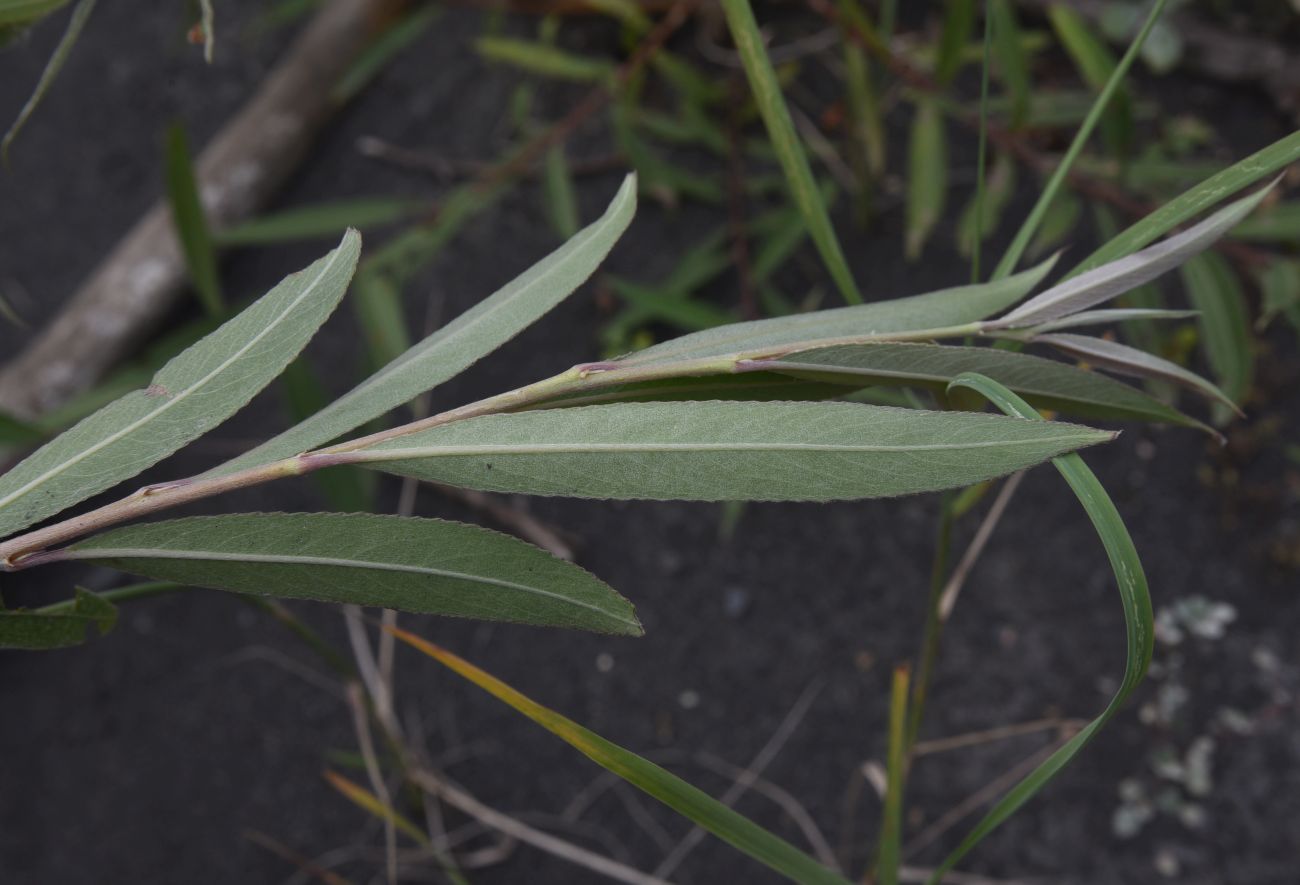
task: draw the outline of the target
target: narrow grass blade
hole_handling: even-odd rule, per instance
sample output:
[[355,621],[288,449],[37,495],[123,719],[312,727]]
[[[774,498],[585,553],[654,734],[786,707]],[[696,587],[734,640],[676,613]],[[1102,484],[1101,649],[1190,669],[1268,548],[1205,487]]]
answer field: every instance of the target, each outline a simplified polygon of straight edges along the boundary
[[508,64],[534,75],[554,79],[590,83],[600,83],[610,79],[615,66],[607,60],[583,57],[543,43],[503,37],[482,37],[475,41],[475,46],[481,56],[488,60]]
[[[1066,4],[1058,3],[1048,7],[1048,18],[1061,44],[1070,56],[1084,81],[1094,90],[1102,91],[1115,74],[1116,64],[1107,46],[1093,34],[1084,18]],[[1121,158],[1127,154],[1133,135],[1132,102],[1130,95],[1121,85],[1102,117],[1103,136],[1112,155]]]
[[[931,885],[937,885],[952,868],[990,833],[1020,808],[1064,768],[1121,708],[1144,677],[1152,655],[1154,622],[1148,586],[1140,558],[1120,515],[1102,485],[1076,453],[1053,459],[1053,463],[1078,497],[1104,546],[1118,585],[1126,626],[1126,664],[1120,687],[1104,711],[1004,796],[936,870],[930,880]],[[955,379],[954,386],[978,391],[1006,413],[1028,419],[1041,419],[1033,409],[1001,385],[975,373]]]
[[0,4],[0,26],[18,25],[31,23],[52,13],[58,9],[68,4],[71,0],[3,0]]
[[1235,410],[1237,406],[1229,396],[1209,381],[1170,361],[1151,353],[1115,341],[1068,333],[1055,333],[1037,336],[1034,340],[1109,370],[1137,377],[1158,379],[1176,384]]
[[[72,12],[67,28],[47,63],[33,92],[0,142],[0,156],[6,163],[12,143],[38,107],[58,77],[96,4],[96,0],[79,0]],[[62,4],[43,3],[38,1],[35,5],[25,7],[20,3],[18,9],[0,13],[0,24],[16,21],[27,21],[34,15],[38,16],[46,14]]]
[[429,845],[429,837],[408,818],[400,813],[364,787],[335,772],[327,770],[323,773],[325,780],[336,790],[360,808],[380,819],[388,821],[398,830],[418,844],[425,846]]
[[355,96],[367,85],[398,55],[417,40],[442,12],[442,7],[435,4],[426,4],[420,9],[408,14],[399,22],[385,31],[354,61],[332,90],[332,97],[336,102],[345,103]]
[[439,426],[329,458],[428,480],[485,490],[577,497],[671,500],[841,500],[909,494],[968,484],[1010,473],[1066,451],[1109,440],[1114,434],[1068,424],[1041,425],[966,413],[944,413],[840,403],[753,402],[617,403],[613,404],[485,416]]
[[[349,467],[335,470],[318,471],[311,474],[311,479],[322,493],[330,510],[347,513],[372,511],[376,509],[374,474]],[[305,356],[301,356],[286,368],[280,379],[280,383],[291,422],[296,423],[306,419],[329,404],[331,397],[312,365]]]
[[203,35],[204,57],[206,63],[211,64],[213,61],[215,45],[215,15],[213,5],[213,0],[199,0],[201,15],[201,27]]
[[216,254],[195,177],[188,140],[183,125],[174,122],[167,132],[165,155],[165,169],[166,187],[174,226],[196,293],[208,316],[219,317],[226,313],[218,275]]
[[1275,174],[1300,158],[1300,131],[1297,131],[1223,170],[1163,205],[1110,240],[1070,271],[1070,276],[1078,275],[1131,254],[1217,203],[1256,182]]
[[349,231],[339,247],[304,270],[288,277],[261,299],[162,366],[146,389],[134,391],[97,411],[44,446],[0,478],[0,538],[39,521],[135,475],[220,424],[281,373],[333,311],[346,290],[361,251],[360,235]]
[[355,228],[363,231],[407,219],[428,205],[425,201],[403,198],[365,198],[301,206],[255,219],[226,230],[214,233],[214,241],[221,246],[263,246],[310,239],[339,237],[348,228]]
[[961,67],[964,52],[971,33],[975,17],[975,0],[945,0],[943,25],[936,50],[935,77],[943,86],[949,84]]
[[26,423],[0,412],[0,447],[7,447],[12,448],[30,446],[42,440],[45,435],[40,428]]
[[1279,313],[1285,316],[1296,329],[1300,331],[1300,260],[1277,258],[1259,272],[1257,279],[1262,298],[1261,315],[1256,324],[1257,331],[1266,328]]
[[1158,421],[1200,428],[1201,424],[1141,391],[1097,373],[1085,371],[1072,365],[1003,349],[908,343],[886,343],[837,346],[793,353],[774,360],[755,361],[741,366],[791,374],[812,382],[916,386],[941,391],[962,373],[977,372],[1004,384],[1039,407],[1092,418]]
[[992,37],[1000,78],[1010,97],[1011,116],[1010,121],[1012,128],[1018,128],[1026,121],[1030,105],[1031,87],[1028,58],[1025,53],[1021,30],[1010,0],[989,0],[986,13],[991,17]]
[[1020,301],[1048,274],[1054,262],[1054,258],[1024,272],[997,282],[956,287],[926,294],[790,316],[740,323],[688,335],[640,351],[620,360],[626,365],[643,365],[783,349],[806,349],[820,342],[857,337],[865,338],[958,326],[982,320]]
[[1150,13],[1143,25],[1097,98],[1067,151],[1042,190],[1038,200],[994,272],[994,279],[1001,278],[1013,272],[1039,228],[1044,215],[1062,187],[1066,177],[1114,95],[1119,89],[1130,67],[1140,52],[1143,43],[1169,0],[1155,0]]
[[563,144],[557,145],[547,152],[543,179],[547,208],[552,225],[561,238],[566,240],[577,234],[580,226],[576,195]]
[[58,559],[85,560],[156,579],[235,592],[382,607],[417,612],[635,635],[642,633],[630,603],[590,573],[515,538],[471,525],[439,520],[360,514],[308,514],[254,513],[182,519],[123,527],[93,537],[53,554]]
[[1228,205],[1193,227],[1148,248],[1069,279],[1030,299],[992,324],[991,328],[1012,328],[1037,324],[1078,312],[1102,303],[1153,280],[1207,249],[1250,213],[1269,192],[1268,188]]
[[454,376],[505,343],[568,296],[591,275],[629,225],[636,208],[636,177],[628,176],[603,217],[500,290],[419,343],[321,412],[247,453],[215,469],[211,475],[225,474],[250,465],[272,461],[317,447],[380,416]]
[[957,225],[957,249],[962,256],[974,256],[982,242],[997,232],[1003,213],[1015,189],[1015,168],[1009,156],[1000,153],[995,160],[985,186],[978,188],[976,195],[964,209]]
[[1232,232],[1233,238],[1261,242],[1288,244],[1300,244],[1300,201],[1290,201],[1275,204],[1258,213],[1252,218],[1245,221]]
[[1243,402],[1249,391],[1254,375],[1253,341],[1245,296],[1238,278],[1226,259],[1216,254],[1206,253],[1196,257],[1182,267],[1182,275],[1190,302],[1200,313],[1198,322],[1203,349],[1221,390],[1235,403]]
[[905,255],[910,262],[919,258],[926,242],[943,213],[946,206],[948,162],[943,116],[936,102],[925,100],[917,106],[909,139],[906,210]]
[[787,180],[792,198],[802,212],[811,237],[826,267],[845,300],[852,304],[860,304],[862,299],[834,230],[784,99],[761,36],[749,0],[721,0],[729,28],[763,119]]
[[901,851],[903,802],[906,776],[907,739],[906,734],[910,668],[903,664],[895,668],[892,681],[883,819],[880,834],[876,881],[882,885],[898,885]]
[[664,769],[590,731],[527,697],[479,668],[450,652],[400,628],[388,628],[399,639],[442,664],[557,736],[599,765],[667,806],[709,832],[789,879],[807,885],[847,885],[846,881],[806,854]]
[[352,304],[360,326],[370,369],[375,370],[390,364],[411,348],[411,336],[403,307],[402,293],[400,287],[382,274],[368,273],[363,265],[354,282]]
[[74,603],[56,612],[40,610],[0,610],[0,649],[49,650],[80,645],[86,641],[88,628],[94,627],[100,635],[107,634],[116,623],[118,609],[111,603],[89,591],[77,587]]

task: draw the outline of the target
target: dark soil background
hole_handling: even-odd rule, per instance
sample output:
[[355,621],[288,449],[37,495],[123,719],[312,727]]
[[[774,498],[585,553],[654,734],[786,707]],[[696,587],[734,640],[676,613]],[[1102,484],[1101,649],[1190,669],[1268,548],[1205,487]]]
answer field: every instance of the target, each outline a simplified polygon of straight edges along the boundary
[[[531,511],[581,538],[579,561],[633,599],[648,632],[640,641],[406,616],[403,622],[618,743],[641,752],[677,751],[675,770],[718,795],[727,783],[681,757],[699,751],[746,765],[810,684],[821,690],[765,776],[797,797],[833,843],[853,845],[854,870],[868,857],[880,809],[869,790],[846,818],[843,795],[864,760],[882,758],[889,669],[914,653],[920,630],[938,500],[926,497],[828,506],[749,505],[733,540],[720,542],[717,506],[529,500]],[[1234,605],[1239,615],[1221,640],[1185,640],[1179,666],[1191,699],[1171,729],[1142,723],[1135,704],[1056,782],[968,858],[964,868],[991,876],[1088,883],[1173,881],[1294,883],[1300,831],[1300,663],[1293,640],[1299,628],[1300,477],[1281,449],[1300,436],[1300,367],[1293,336],[1276,331],[1263,341],[1258,395],[1225,450],[1188,431],[1136,428],[1087,457],[1115,497],[1144,557],[1158,609],[1195,594]],[[340,848],[383,845],[375,825],[320,779],[329,752],[356,746],[337,687],[301,675],[316,662],[281,628],[228,594],[200,591],[129,605],[116,632],[69,652],[0,655],[0,883],[285,882],[294,869],[244,837],[259,830],[313,858]],[[201,145],[253,89],[289,35],[240,38],[258,3],[221,2],[217,63],[209,69],[179,37],[187,25],[179,8],[141,13],[139,4],[101,4],[59,83],[14,148],[11,169],[0,177],[0,289],[32,327],[39,327],[161,189],[161,132],[174,117],[183,119]],[[1104,555],[1078,505],[1050,468],[1032,472],[970,581],[947,632],[925,737],[946,736],[1054,715],[1088,718],[1103,707],[1122,669],[1123,620]],[[438,197],[444,185],[360,157],[355,141],[371,134],[457,160],[494,159],[507,144],[506,102],[516,75],[484,64],[473,50],[479,15],[452,9],[331,127],[283,197],[283,205],[380,193]],[[449,758],[449,773],[488,804],[546,825],[601,772],[570,749],[429,661],[402,652],[397,683],[400,713],[423,729],[431,755]],[[524,185],[469,228],[410,293],[412,327],[422,326],[427,296],[437,295],[448,318],[485,296],[556,246],[535,185]],[[452,405],[532,380],[594,356],[601,315],[590,285],[495,356],[434,392],[435,406]],[[1162,814],[1133,841],[1111,834],[1121,779],[1156,784],[1147,757],[1162,742],[1185,748],[1201,734],[1216,734],[1212,787],[1199,830]],[[844,224],[846,246],[868,299],[914,293],[965,280],[966,266],[938,235],[921,263],[901,263],[901,213],[887,211],[868,234]],[[1044,744],[1041,734],[921,759],[908,801],[912,834]],[[1181,76],[1141,87],[1220,126],[1240,157],[1288,131],[1264,97]],[[653,280],[711,223],[701,209],[668,210],[647,200],[608,269]],[[649,870],[665,852],[615,790],[562,833]],[[205,441],[150,472],[150,479],[188,475],[273,432],[285,419],[275,388]],[[323,243],[231,254],[224,270],[228,292],[255,295],[326,250]],[[0,56],[0,120],[13,119],[58,35],[55,24]],[[520,846],[506,863],[470,873],[474,883],[590,881],[585,871]],[[309,350],[340,392],[356,377],[362,355],[346,306]],[[770,881],[766,871],[709,838],[674,878],[695,883]],[[3,579],[6,604],[39,604],[67,596],[74,580],[106,588],[117,576],[43,570]],[[303,481],[211,501],[205,512],[322,507],[314,488]],[[751,794],[738,808],[798,842],[798,832],[769,800]],[[581,182],[583,217],[594,218],[618,183],[616,174]],[[294,610],[345,645],[339,612],[305,603]],[[426,490],[418,512],[471,520],[475,515]],[[688,827],[646,799],[643,811],[675,837]],[[933,865],[973,818],[913,859]],[[342,870],[364,882],[382,866],[372,852]],[[577,27],[564,40],[606,47],[606,29]],[[1243,712],[1251,725],[1235,734],[1218,725],[1223,707]],[[574,155],[605,145],[599,125],[577,139]],[[0,323],[3,351],[14,351],[27,333]],[[561,110],[580,92],[559,87],[544,94]],[[968,138],[954,134],[956,161],[970,167]]]

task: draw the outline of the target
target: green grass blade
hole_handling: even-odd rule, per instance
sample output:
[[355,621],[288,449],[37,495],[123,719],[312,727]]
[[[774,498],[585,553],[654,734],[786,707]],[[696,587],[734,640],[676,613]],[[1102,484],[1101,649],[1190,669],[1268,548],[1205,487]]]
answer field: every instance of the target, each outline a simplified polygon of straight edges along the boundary
[[642,632],[630,603],[594,575],[516,538],[471,525],[440,520],[364,514],[293,513],[252,513],[190,518],[127,526],[109,531],[58,551],[53,558],[93,562],[154,579],[235,592],[382,607],[406,611],[634,635]]
[[255,303],[163,365],[146,389],[136,390],[107,405],[45,445],[0,478],[0,538],[39,521],[135,475],[225,421],[282,372],[333,311],[347,289],[359,256],[362,241],[356,232],[348,232],[340,246],[304,270],[290,276]]
[[[14,140],[33,114],[52,86],[66,62],[94,8],[96,0],[79,0],[73,11],[66,29],[45,67],[35,89],[0,142],[0,158],[7,162],[9,151]],[[19,5],[19,10],[0,11],[0,24],[16,21],[27,21],[34,15],[44,15],[61,4],[37,3],[34,7]]]
[[[1048,18],[1061,44],[1072,59],[1082,78],[1094,90],[1103,91],[1115,73],[1116,64],[1107,46],[1093,34],[1083,17],[1066,4],[1059,3],[1048,7]],[[1133,137],[1132,102],[1130,95],[1121,85],[1113,97],[1110,105],[1104,112],[1101,122],[1103,137],[1112,155],[1122,158],[1127,152]]]
[[739,53],[755,98],[786,177],[792,198],[802,212],[814,244],[841,294],[851,304],[862,304],[862,298],[848,265],[781,92],[780,86],[763,43],[749,0],[721,0],[733,40]]
[[901,851],[903,802],[906,777],[908,695],[910,680],[910,670],[905,664],[895,668],[893,673],[889,720],[889,732],[883,817],[880,835],[876,881],[881,885],[898,885]]
[[607,81],[614,72],[614,65],[606,60],[583,57],[543,43],[503,37],[483,37],[474,42],[480,55],[489,60],[511,65],[533,75],[554,79],[590,83],[601,83]]
[[915,261],[920,255],[935,226],[942,216],[946,205],[948,188],[948,158],[943,116],[936,102],[925,100],[918,105],[909,136],[906,204],[905,255],[909,261]]
[[1021,30],[1010,0],[989,0],[986,27],[992,31],[992,45],[996,52],[1000,79],[1010,95],[1011,114],[1010,119],[1012,129],[1024,125],[1028,116],[1032,92],[1028,60],[1024,47]]
[[345,103],[360,92],[390,61],[418,39],[443,11],[441,5],[427,4],[421,9],[408,15],[398,23],[387,30],[366,49],[348,68],[332,91],[332,97],[336,102]]
[[[1104,711],[1004,796],[936,870],[929,882],[934,885],[991,832],[1019,809],[1071,761],[1121,708],[1145,675],[1151,659],[1154,629],[1152,607],[1145,574],[1137,551],[1118,511],[1101,484],[1078,455],[1071,454],[1053,459],[1053,463],[1078,497],[1104,546],[1118,584],[1126,625],[1126,665],[1120,687]],[[953,385],[977,391],[1006,413],[1028,419],[1042,419],[1033,409],[1004,387],[982,376],[971,374],[957,378]]]
[[174,226],[195,290],[204,309],[210,317],[220,317],[226,312],[218,275],[216,253],[195,177],[188,140],[183,126],[177,122],[168,129],[165,152],[165,169],[166,189]]
[[0,26],[19,25],[31,23],[52,13],[58,9],[68,4],[69,0],[0,0]]
[[629,175],[611,203],[604,216],[506,286],[419,343],[321,412],[247,453],[215,469],[211,476],[303,452],[328,442],[384,414],[454,376],[505,343],[568,296],[591,275],[629,225],[636,209],[636,179]]
[[810,885],[847,885],[847,881],[792,845],[749,820],[663,768],[609,741],[529,698],[498,679],[450,652],[400,628],[390,628],[391,632],[404,642],[442,664],[557,736],[596,763],[731,845],[793,881]]
[[669,500],[842,500],[910,494],[968,484],[1019,470],[1066,451],[1109,440],[1114,434],[1069,424],[1040,424],[960,412],[931,412],[844,403],[757,402],[661,402],[612,404],[484,416],[450,423],[328,458],[408,476],[483,490],[574,497]]
[[339,237],[349,227],[364,231],[403,220],[428,207],[428,202],[407,198],[385,198],[381,197],[339,201],[300,206],[251,220],[232,228],[213,233],[214,241],[221,246],[263,246],[310,239]]
[[1074,276],[1124,257],[1144,247],[1225,198],[1258,181],[1275,174],[1300,158],[1300,131],[1297,131],[1214,175],[1165,204],[1111,239],[1070,271],[1069,276]]
[[[1253,339],[1244,290],[1234,270],[1223,256],[1212,253],[1203,253],[1182,266],[1182,276],[1190,302],[1199,313],[1198,322],[1202,346],[1221,390],[1236,404],[1241,404],[1249,392],[1254,373]],[[1220,407],[1216,416],[1218,423],[1225,423],[1234,407]]]
[[1134,61],[1151,29],[1162,13],[1169,0],[1156,0],[1151,11],[1143,25],[1100,93],[1066,153],[1051,175],[1039,198],[995,270],[994,279],[1001,278],[1013,272],[1037,231],[1046,212],[1064,183],[1065,179]]
[[566,240],[577,234],[580,224],[576,195],[563,144],[549,149],[546,155],[543,180],[547,209],[553,226],[561,238]]

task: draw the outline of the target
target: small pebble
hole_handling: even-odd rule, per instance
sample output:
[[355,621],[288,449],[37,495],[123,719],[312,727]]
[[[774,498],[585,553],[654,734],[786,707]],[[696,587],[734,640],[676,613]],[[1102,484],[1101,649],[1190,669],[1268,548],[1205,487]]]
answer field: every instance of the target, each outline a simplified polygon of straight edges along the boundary
[[595,661],[595,665],[598,672],[603,673],[610,673],[614,667],[615,661],[611,654],[602,652],[597,655]]
[[742,618],[748,611],[752,602],[750,592],[742,587],[728,587],[724,595],[724,614],[729,618],[735,620]]
[[698,692],[689,689],[679,693],[678,702],[682,708],[688,710],[694,709],[699,706],[701,698]]

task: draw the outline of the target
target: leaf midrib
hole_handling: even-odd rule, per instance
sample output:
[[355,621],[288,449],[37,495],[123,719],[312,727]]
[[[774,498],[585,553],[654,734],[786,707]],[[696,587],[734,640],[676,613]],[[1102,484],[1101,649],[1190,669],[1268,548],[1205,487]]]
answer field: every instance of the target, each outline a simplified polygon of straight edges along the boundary
[[195,550],[179,550],[148,548],[87,548],[62,550],[60,558],[88,560],[126,558],[184,560],[335,567],[396,572],[462,580],[496,586],[541,596],[588,610],[630,626],[636,626],[636,622],[625,618],[592,604],[537,587],[485,576],[426,566],[336,557]]
[[295,299],[270,323],[233,354],[195,382],[165,401],[156,408],[74,456],[61,462],[0,500],[0,508],[4,508],[40,485],[55,477],[164,414],[179,403],[183,402],[240,358],[281,324],[284,320],[303,300],[309,296],[332,269],[344,250],[341,246],[334,251],[321,271]]

